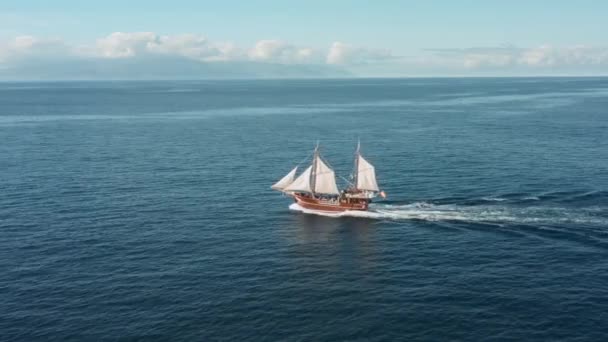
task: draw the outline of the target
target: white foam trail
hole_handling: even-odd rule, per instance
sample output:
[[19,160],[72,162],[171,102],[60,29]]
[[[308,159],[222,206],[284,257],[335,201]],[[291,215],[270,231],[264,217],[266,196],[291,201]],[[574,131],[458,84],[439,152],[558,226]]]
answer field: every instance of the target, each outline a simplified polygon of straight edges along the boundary
[[383,219],[382,214],[375,211],[353,211],[335,212],[331,212],[321,211],[308,209],[301,207],[298,203],[294,203],[289,206],[290,210],[302,212],[308,214],[312,214],[329,217],[357,217],[379,219]]
[[488,205],[472,206],[461,206],[449,204],[437,205],[424,202],[417,202],[409,204],[401,205],[372,204],[369,211],[324,212],[304,208],[295,203],[290,205],[289,209],[305,213],[337,218],[342,217],[358,217],[374,219],[397,220],[451,221],[507,223],[540,224],[572,223],[596,225],[608,225],[608,219],[601,217],[594,216],[592,210],[565,208],[537,207],[521,207]]
[[487,201],[493,201],[500,202],[508,200],[503,198],[487,197],[483,197],[480,199]]

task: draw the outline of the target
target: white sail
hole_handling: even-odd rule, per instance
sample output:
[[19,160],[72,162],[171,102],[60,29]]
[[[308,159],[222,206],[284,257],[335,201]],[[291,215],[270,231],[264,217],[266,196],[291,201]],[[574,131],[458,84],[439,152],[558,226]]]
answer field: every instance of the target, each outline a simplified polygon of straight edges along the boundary
[[320,157],[317,157],[316,164],[316,170],[315,185],[314,192],[318,193],[327,194],[340,194],[336,184],[334,171],[330,168],[322,161]]
[[379,191],[378,185],[376,179],[375,170],[374,166],[367,161],[360,155],[358,156],[357,185],[356,183],[357,189],[371,191]]
[[282,190],[289,185],[294,182],[296,172],[298,167],[297,166],[293,169],[285,176],[273,185],[272,184],[271,188],[277,190]]
[[283,191],[290,192],[302,191],[305,192],[312,192],[310,184],[310,179],[312,168],[310,165],[305,171],[292,182],[283,189]]

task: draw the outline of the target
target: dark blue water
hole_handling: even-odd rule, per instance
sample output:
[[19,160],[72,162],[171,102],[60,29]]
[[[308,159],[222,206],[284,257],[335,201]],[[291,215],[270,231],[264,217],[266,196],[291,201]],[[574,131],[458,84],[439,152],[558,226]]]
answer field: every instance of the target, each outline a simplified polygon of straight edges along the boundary
[[[0,340],[115,340],[119,339],[225,341],[559,340],[600,341],[608,337],[608,78],[533,78],[525,79],[449,79],[67,83],[0,83]],[[357,138],[361,138],[364,155],[376,166],[380,185],[390,196],[363,217],[322,217],[289,210],[290,201],[268,187],[309,154],[318,139],[325,157],[341,175],[348,175]]]

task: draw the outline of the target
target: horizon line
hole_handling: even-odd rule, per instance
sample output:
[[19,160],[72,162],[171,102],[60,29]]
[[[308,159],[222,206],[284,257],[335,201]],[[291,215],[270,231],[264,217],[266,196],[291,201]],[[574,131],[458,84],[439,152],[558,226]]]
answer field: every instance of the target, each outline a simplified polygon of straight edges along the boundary
[[80,79],[76,78],[56,79],[0,79],[0,83],[12,83],[45,82],[55,83],[64,82],[150,82],[173,81],[193,82],[202,81],[262,81],[266,80],[270,81],[275,80],[351,80],[374,79],[378,80],[387,79],[495,79],[510,78],[510,79],[539,78],[608,78],[608,74],[603,74],[599,75],[478,75],[474,76],[470,75],[423,76],[363,76],[341,77],[247,77],[241,78],[237,77],[209,78],[174,78],[145,79],[129,78],[106,78],[108,79],[101,78],[97,79],[87,78]]

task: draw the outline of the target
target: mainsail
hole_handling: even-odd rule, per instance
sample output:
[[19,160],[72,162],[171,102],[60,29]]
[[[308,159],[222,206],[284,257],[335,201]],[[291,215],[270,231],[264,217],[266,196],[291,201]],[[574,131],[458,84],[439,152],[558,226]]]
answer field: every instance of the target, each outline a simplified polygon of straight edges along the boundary
[[334,171],[324,163],[322,159],[318,156],[316,156],[316,168],[314,176],[315,180],[313,192],[325,194],[333,194],[338,195],[339,191],[336,184],[335,175]]
[[[307,168],[303,173],[294,180],[291,181],[279,189],[286,192],[305,192],[325,194],[339,195],[339,191],[336,183],[334,171],[320,158],[316,150],[312,165]],[[283,179],[273,186],[281,185]],[[295,169],[291,171],[295,174]],[[289,174],[285,177],[288,178]]]
[[356,159],[357,166],[356,185],[357,189],[371,191],[379,191],[378,185],[376,180],[375,169],[373,165],[366,160],[359,154],[357,154],[357,161]]
[[312,166],[310,166],[290,184],[283,189],[283,191],[288,192],[294,192],[298,191],[307,192],[312,192],[310,181],[311,178]]
[[298,167],[297,166],[293,169],[285,176],[273,185],[272,184],[271,188],[277,190],[282,190],[289,185],[294,182],[296,172]]

